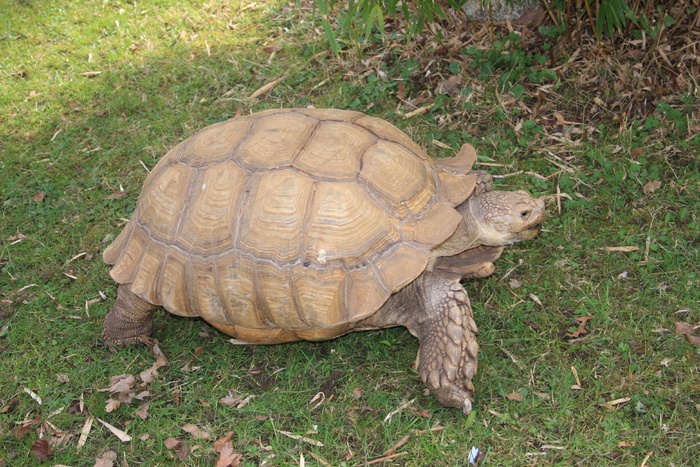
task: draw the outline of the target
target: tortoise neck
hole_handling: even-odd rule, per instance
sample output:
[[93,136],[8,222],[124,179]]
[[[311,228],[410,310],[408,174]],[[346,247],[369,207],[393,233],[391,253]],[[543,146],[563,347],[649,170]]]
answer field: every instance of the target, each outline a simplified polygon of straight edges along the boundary
[[456,211],[462,216],[462,220],[458,225],[454,233],[444,242],[433,250],[430,255],[429,268],[434,262],[438,257],[453,256],[478,245],[480,234],[480,223],[477,218],[473,215],[472,198],[470,198],[461,204],[455,207]]

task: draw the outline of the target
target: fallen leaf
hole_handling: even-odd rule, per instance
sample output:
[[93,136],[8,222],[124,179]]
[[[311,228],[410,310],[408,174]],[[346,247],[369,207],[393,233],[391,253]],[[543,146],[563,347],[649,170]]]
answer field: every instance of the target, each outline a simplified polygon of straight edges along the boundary
[[653,180],[646,183],[644,187],[643,186],[643,191],[645,194],[649,194],[654,192],[659,189],[662,185],[662,183],[661,182],[657,180]]
[[523,396],[519,393],[515,391],[514,391],[511,393],[506,395],[505,397],[510,400],[517,401],[519,402],[523,400]]
[[139,417],[140,419],[145,421],[148,417],[148,412],[150,404],[151,403],[145,403],[137,410],[135,411],[135,415]]
[[210,433],[203,430],[193,424],[187,424],[182,426],[182,430],[186,432],[191,434],[194,438],[201,439],[209,440],[211,437]]
[[141,380],[146,384],[150,384],[155,378],[158,374],[157,370],[163,366],[168,365],[168,360],[159,348],[157,341],[154,340],[151,346],[151,350],[153,354],[156,358],[156,360],[150,368],[141,372],[140,375]]
[[66,383],[70,382],[70,380],[68,376],[64,374],[58,374],[56,378],[57,378],[57,381],[62,383]]
[[39,439],[32,444],[31,452],[34,456],[34,457],[40,461],[44,461],[52,457],[53,453],[50,446],[48,441],[44,437],[43,439]]
[[102,420],[98,418],[98,421],[101,423],[123,442],[128,442],[132,439],[131,438],[127,433]]
[[430,418],[431,416],[431,412],[425,409],[418,409],[416,413],[420,416],[424,418]]
[[574,317],[574,322],[578,324],[578,328],[574,332],[565,334],[568,337],[577,338],[584,334],[587,334],[587,330],[585,329],[586,323],[595,317],[592,315],[586,315],[584,316]]
[[627,397],[625,398],[621,398],[611,401],[599,404],[598,405],[609,409],[613,409],[615,406],[623,404],[631,400],[631,398]]
[[81,430],[81,434],[76,447],[78,451],[85,445],[88,436],[91,430],[92,425],[94,421],[93,417],[88,416]]
[[353,390],[353,397],[357,399],[361,398],[363,393],[361,389],[357,387],[354,387]]
[[117,455],[114,451],[108,450],[99,457],[95,461],[94,467],[113,467],[114,463],[117,459]]
[[512,289],[517,289],[523,286],[523,283],[520,281],[514,278],[511,278],[509,281],[509,287]]
[[402,82],[398,82],[397,88],[397,92],[396,96],[399,100],[403,100],[405,95],[405,84]]
[[134,376],[130,374],[114,375],[110,379],[110,387],[109,389],[111,396],[106,405],[105,411],[109,413],[118,409],[125,401],[126,403],[130,402],[134,395],[132,391],[133,388],[136,383],[136,380]]
[[231,439],[233,435],[233,432],[228,432],[225,436],[221,438],[214,443],[214,450],[220,454],[218,461],[217,459],[216,467],[236,467],[239,465],[242,455],[233,450]]
[[549,394],[542,392],[533,392],[533,394],[542,399],[547,400],[550,398]]
[[18,440],[22,439],[27,432],[31,429],[31,425],[23,425],[19,427],[11,430],[16,439]]
[[127,192],[125,191],[118,191],[107,196],[103,199],[108,200],[123,199],[127,197]]
[[617,446],[620,447],[632,447],[636,444],[634,442],[622,441],[620,441]]
[[695,331],[693,327],[687,323],[681,322],[674,322],[674,324],[678,333],[685,335],[690,344],[697,347],[700,347],[700,336],[695,335]]
[[270,53],[277,52],[282,50],[282,47],[280,46],[265,46],[264,45],[263,50],[265,53]]
[[37,193],[32,197],[32,200],[36,203],[40,203],[44,200],[45,196],[45,192],[42,191]]
[[539,298],[539,297],[532,293],[530,293],[529,296],[535,303],[542,307],[544,306]]
[[164,442],[164,444],[168,450],[173,450],[176,454],[181,462],[184,462],[187,458],[189,454],[189,448],[185,443],[180,440],[169,437]]
[[182,442],[181,441],[171,437],[170,437],[165,440],[164,439],[164,444],[168,450],[172,450],[175,449],[180,446]]
[[129,393],[135,384],[136,380],[134,376],[130,374],[123,374],[110,377],[110,392],[114,394],[115,393]]
[[436,94],[444,94],[453,97],[457,95],[461,91],[462,77],[459,75],[453,75],[447,79],[439,82],[436,87]]
[[233,408],[240,409],[247,405],[251,399],[255,397],[254,395],[250,395],[244,398],[228,393],[230,394],[220,399],[219,398],[219,403]]

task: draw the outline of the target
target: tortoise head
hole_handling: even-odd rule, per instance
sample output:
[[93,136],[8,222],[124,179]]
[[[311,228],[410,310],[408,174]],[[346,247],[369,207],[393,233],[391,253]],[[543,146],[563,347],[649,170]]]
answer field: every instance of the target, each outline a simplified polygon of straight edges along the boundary
[[472,215],[474,226],[478,231],[479,243],[483,245],[496,246],[504,246],[517,242],[534,238],[538,233],[545,215],[545,208],[543,199],[532,198],[527,192],[520,190],[518,191],[489,191],[469,199],[467,213]]

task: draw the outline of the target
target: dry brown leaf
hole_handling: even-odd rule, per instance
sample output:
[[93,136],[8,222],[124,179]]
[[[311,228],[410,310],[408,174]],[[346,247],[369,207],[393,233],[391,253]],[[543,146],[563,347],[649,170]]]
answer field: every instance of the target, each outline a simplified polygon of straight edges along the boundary
[[105,411],[109,413],[118,409],[125,401],[126,403],[130,402],[134,395],[132,391],[133,388],[136,383],[136,380],[134,376],[130,374],[123,374],[110,377],[110,387],[109,389],[111,396],[106,405]]
[[682,322],[674,322],[674,324],[678,333],[686,335],[690,334],[694,334],[694,328],[690,325],[686,323]]
[[250,395],[244,398],[241,398],[230,393],[228,395],[220,399],[219,398],[219,403],[233,408],[240,409],[247,405],[251,399],[255,397],[254,395]]
[[169,437],[164,442],[167,449],[175,451],[178,458],[183,463],[187,458],[189,454],[189,448],[185,443],[180,440]]
[[135,384],[136,380],[134,376],[130,374],[123,374],[110,377],[110,389],[109,389],[112,394],[118,393],[123,394],[129,393]]
[[77,449],[78,451],[85,445],[88,436],[91,430],[92,425],[94,420],[92,416],[88,416],[85,422],[81,431],[80,437],[77,444]]
[[398,100],[403,100],[405,95],[405,91],[406,85],[402,82],[398,82],[397,88],[397,92],[396,96]]
[[44,200],[45,196],[45,192],[42,191],[37,193],[32,197],[32,200],[36,203],[40,203]]
[[511,393],[506,395],[505,397],[510,400],[517,401],[519,402],[523,400],[523,396],[519,393],[515,391],[514,391]]
[[460,75],[453,75],[447,79],[439,82],[436,87],[436,94],[443,94],[447,95],[451,97],[458,95],[461,90],[462,78]]
[[611,409],[618,405],[620,405],[630,401],[632,399],[628,397],[625,398],[619,398],[612,401],[607,402],[598,404],[600,406],[605,407],[609,409]]
[[139,417],[140,419],[145,421],[148,417],[148,412],[150,404],[151,403],[145,403],[135,411],[135,415]]
[[681,322],[674,322],[674,324],[678,333],[685,335],[690,344],[697,347],[700,347],[700,336],[695,335],[695,331],[693,327],[687,323]]
[[33,444],[32,443],[31,452],[34,457],[40,461],[44,461],[52,457],[53,453],[50,446],[48,441],[45,438],[36,440]]
[[157,370],[163,366],[168,365],[168,360],[160,349],[157,340],[153,339],[150,345],[152,354],[156,357],[156,360],[151,367],[144,371],[140,373],[140,377],[142,381],[146,384],[150,384],[155,378],[158,374]]
[[277,52],[282,50],[282,47],[280,46],[266,46],[262,48],[265,53],[270,53]]
[[27,432],[31,429],[31,425],[27,425],[23,424],[23,425],[17,428],[11,430],[16,439],[18,440],[22,439]]
[[108,450],[99,457],[95,461],[94,467],[113,467],[115,462],[117,458],[117,454],[114,451]]
[[233,450],[231,439],[233,435],[233,432],[228,432],[225,436],[221,438],[214,443],[214,448],[220,455],[219,459],[217,460],[216,467],[235,467],[239,465],[242,455]]
[[127,192],[125,191],[118,191],[107,196],[103,199],[108,200],[123,199],[127,197]]
[[570,333],[566,333],[567,337],[577,338],[582,335],[587,333],[587,330],[585,329],[586,323],[595,317],[592,315],[585,315],[587,316],[574,317],[574,322],[578,324],[578,328],[574,332]]
[[168,450],[172,450],[178,448],[182,443],[180,440],[170,437],[163,441],[165,446]]
[[517,289],[523,286],[523,283],[520,281],[514,278],[511,278],[509,281],[509,287],[512,289]]
[[123,442],[128,442],[132,439],[131,438],[127,433],[102,420],[98,418],[98,421],[101,423]]
[[353,397],[357,399],[361,398],[363,393],[361,389],[357,387],[354,387],[353,390]]
[[207,440],[211,439],[210,433],[203,430],[193,424],[187,424],[182,426],[182,430],[192,435],[194,438]]
[[654,180],[646,183],[644,187],[643,186],[643,191],[645,194],[649,194],[654,192],[659,189],[662,185],[661,181]]

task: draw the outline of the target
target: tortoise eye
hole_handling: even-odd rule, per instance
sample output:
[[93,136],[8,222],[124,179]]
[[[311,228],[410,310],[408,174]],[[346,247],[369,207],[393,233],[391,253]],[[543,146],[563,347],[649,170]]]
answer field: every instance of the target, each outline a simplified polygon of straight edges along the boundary
[[520,214],[521,218],[525,218],[529,216],[531,211],[527,210],[523,211],[522,210]]

